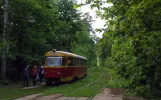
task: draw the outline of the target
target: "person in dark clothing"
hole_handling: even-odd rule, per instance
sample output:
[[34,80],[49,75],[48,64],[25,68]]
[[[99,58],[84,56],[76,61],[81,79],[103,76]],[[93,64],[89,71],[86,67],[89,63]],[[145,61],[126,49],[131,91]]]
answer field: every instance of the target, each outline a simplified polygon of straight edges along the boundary
[[42,83],[44,74],[44,70],[42,65],[39,70],[39,81],[41,85]]
[[28,64],[24,70],[24,75],[23,86],[26,87],[24,86],[28,87],[29,79],[29,71],[28,70],[29,66]]
[[32,74],[33,82],[33,86],[37,85],[36,84],[37,72],[37,66],[34,66],[32,70]]

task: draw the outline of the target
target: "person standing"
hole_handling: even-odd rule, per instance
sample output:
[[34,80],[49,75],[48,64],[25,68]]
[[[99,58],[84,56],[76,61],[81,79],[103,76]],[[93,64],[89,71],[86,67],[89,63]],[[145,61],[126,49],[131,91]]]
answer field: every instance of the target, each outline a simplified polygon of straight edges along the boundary
[[42,83],[44,74],[44,70],[42,65],[39,70],[39,81],[41,85]]
[[32,74],[33,82],[33,86],[37,85],[36,84],[37,72],[37,66],[34,66],[32,70]]
[[23,86],[26,87],[24,86],[28,87],[29,79],[29,71],[28,70],[29,66],[28,64],[24,70],[24,75]]

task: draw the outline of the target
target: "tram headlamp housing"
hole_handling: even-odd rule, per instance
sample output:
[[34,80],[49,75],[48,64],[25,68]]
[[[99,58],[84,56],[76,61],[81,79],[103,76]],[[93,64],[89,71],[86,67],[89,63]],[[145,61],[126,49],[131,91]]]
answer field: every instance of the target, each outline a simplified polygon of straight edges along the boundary
[[60,72],[55,73],[58,75],[62,75],[62,73]]
[[57,55],[56,54],[56,49],[53,49],[53,56]]
[[55,53],[56,51],[56,49],[51,50]]

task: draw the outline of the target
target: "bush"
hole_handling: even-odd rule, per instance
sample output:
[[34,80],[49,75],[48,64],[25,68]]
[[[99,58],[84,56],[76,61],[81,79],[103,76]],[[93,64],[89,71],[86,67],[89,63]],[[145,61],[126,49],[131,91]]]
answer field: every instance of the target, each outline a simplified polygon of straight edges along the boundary
[[9,81],[7,80],[0,80],[0,85],[9,85]]

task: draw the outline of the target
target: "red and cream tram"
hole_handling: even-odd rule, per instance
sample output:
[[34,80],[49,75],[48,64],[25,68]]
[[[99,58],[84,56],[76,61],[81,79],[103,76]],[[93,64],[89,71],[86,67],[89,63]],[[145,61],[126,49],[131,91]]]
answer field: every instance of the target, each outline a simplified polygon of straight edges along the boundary
[[58,82],[65,82],[72,81],[72,80],[81,78],[87,75],[87,59],[85,57],[77,55],[72,53],[60,51],[56,51],[54,48],[53,51],[46,52],[45,57],[46,57],[44,69],[45,74],[44,77],[47,84],[50,84]]

